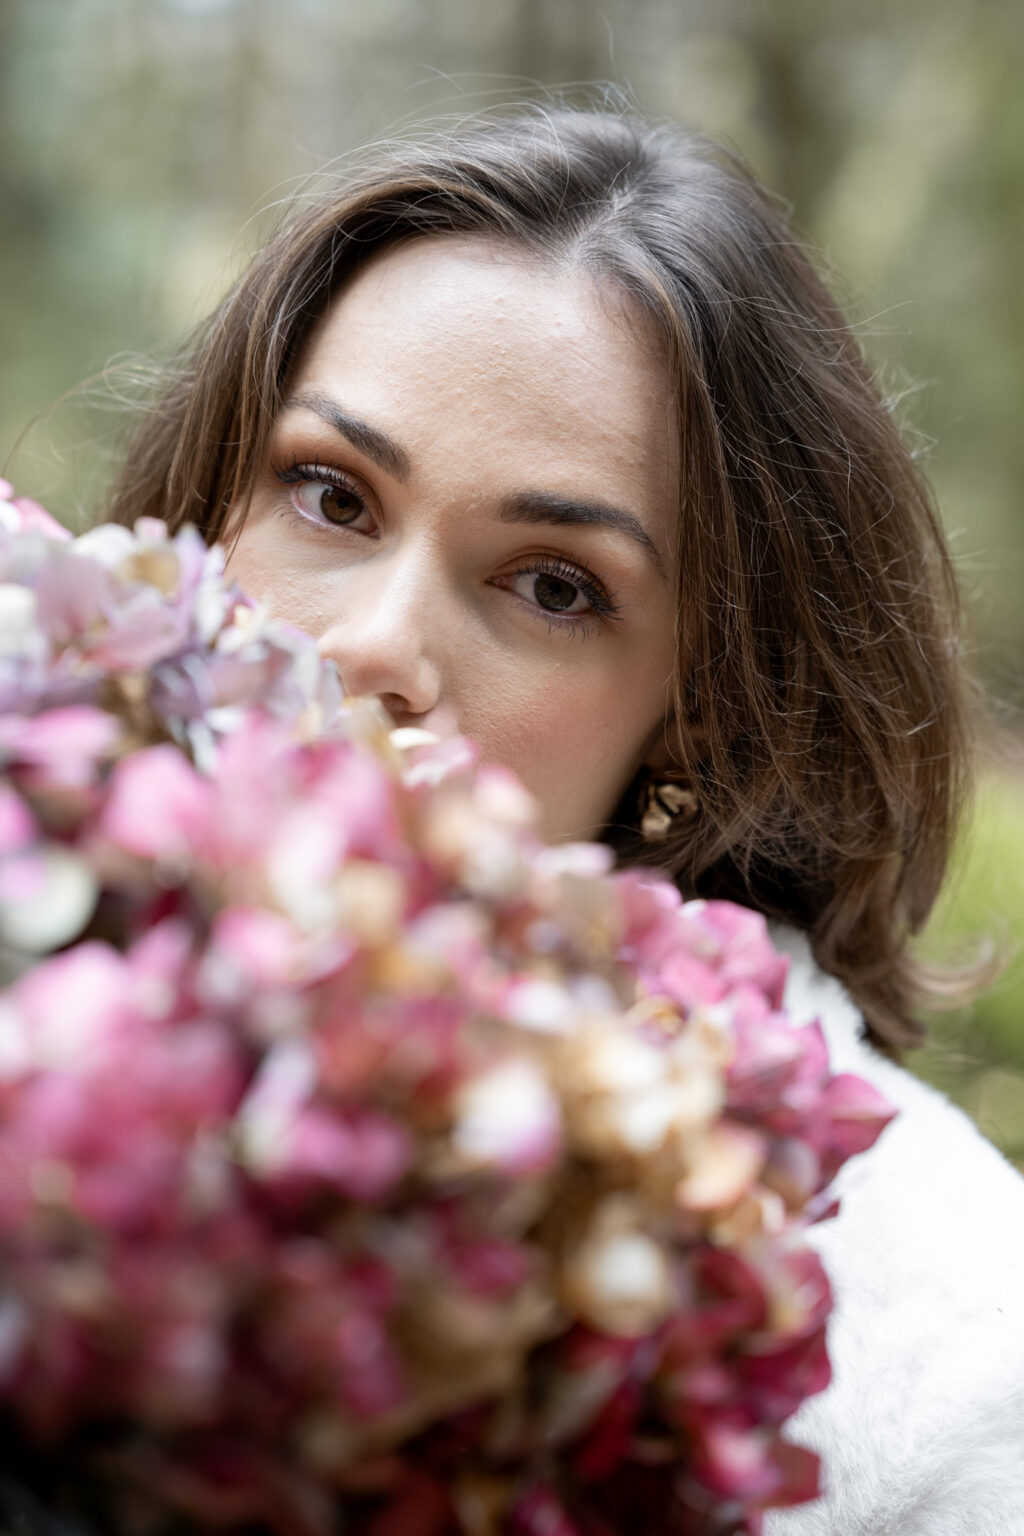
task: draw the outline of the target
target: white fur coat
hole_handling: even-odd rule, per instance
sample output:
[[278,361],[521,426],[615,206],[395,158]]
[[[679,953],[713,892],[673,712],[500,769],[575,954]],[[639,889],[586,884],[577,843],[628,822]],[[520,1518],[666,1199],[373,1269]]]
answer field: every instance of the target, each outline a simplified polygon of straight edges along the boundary
[[1024,1536],[1024,1181],[951,1102],[876,1052],[862,1039],[862,1020],[841,987],[815,967],[802,937],[783,930],[773,936],[792,957],[786,1002],[798,1023],[820,1016],[834,1071],[852,1071],[874,1083],[901,1112],[871,1151],[850,1161],[837,1181],[841,1212],[816,1228],[815,1242],[832,1280],[836,1300],[828,1335],[834,1376],[830,1388],[804,1405],[787,1426],[790,1437],[822,1455],[824,1496],[809,1505],[768,1515],[765,1536]]

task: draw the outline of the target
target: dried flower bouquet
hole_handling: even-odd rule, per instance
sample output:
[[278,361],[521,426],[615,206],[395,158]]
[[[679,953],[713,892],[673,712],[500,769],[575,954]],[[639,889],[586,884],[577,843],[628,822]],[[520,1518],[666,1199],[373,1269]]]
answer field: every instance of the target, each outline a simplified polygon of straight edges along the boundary
[[781,1007],[785,967],[758,915],[725,903],[682,902],[674,887],[645,873],[611,873],[605,847],[542,845],[528,796],[505,769],[477,766],[469,744],[394,730],[373,702],[344,700],[310,640],[277,625],[222,577],[221,557],[189,529],[100,527],[76,539],[0,481],[0,1291],[0,1396],[10,1467],[59,1511],[115,1536],[237,1529],[291,1536],[623,1536],[627,1533],[759,1532],[765,1509],[814,1497],[818,1459],[785,1438],[784,1421],[827,1382],[828,1281],[806,1235],[843,1160],[871,1145],[891,1116],[868,1084],[830,1072],[819,1027],[795,1028]]

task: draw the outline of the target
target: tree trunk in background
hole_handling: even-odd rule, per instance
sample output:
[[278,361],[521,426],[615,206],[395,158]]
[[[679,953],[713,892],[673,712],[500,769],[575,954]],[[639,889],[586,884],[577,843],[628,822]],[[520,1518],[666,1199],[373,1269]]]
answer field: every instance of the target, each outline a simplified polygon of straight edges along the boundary
[[[230,14],[233,25],[233,41],[230,60],[230,73],[223,101],[223,117],[220,124],[226,161],[233,166],[250,205],[265,197],[269,191],[268,178],[274,175],[275,159],[267,159],[262,114],[273,97],[269,88],[265,47],[265,9],[262,0],[245,0],[245,4],[237,4]],[[286,40],[279,35],[279,44]]]
[[5,238],[12,215],[10,203],[11,182],[17,163],[17,157],[10,151],[8,122],[9,102],[9,84],[15,60],[14,35],[14,13],[13,0],[0,0],[0,238]]
[[590,0],[517,0],[514,51],[516,73],[526,80],[553,86],[582,84],[606,78],[610,70],[606,23],[603,14]]
[[818,206],[834,175],[841,150],[833,102],[826,82],[822,82],[812,43],[814,37],[801,4],[775,2],[767,13],[751,11],[749,23],[741,29],[758,77],[756,110],[767,141],[772,145],[778,171],[776,189],[793,203],[799,224],[805,229],[814,226]]
[[14,93],[15,72],[23,56],[24,42],[18,23],[18,0],[0,0],[0,236],[6,249],[0,252],[0,261],[22,255],[34,239],[44,241],[49,229],[44,199],[26,166],[19,135],[16,131]]

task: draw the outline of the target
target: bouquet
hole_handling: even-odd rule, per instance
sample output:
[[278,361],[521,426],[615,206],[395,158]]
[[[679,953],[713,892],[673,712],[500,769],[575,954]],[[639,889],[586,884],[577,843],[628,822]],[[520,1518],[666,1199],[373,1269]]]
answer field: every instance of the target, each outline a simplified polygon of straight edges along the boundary
[[81,1528],[126,1536],[234,1529],[298,1536],[603,1536],[761,1531],[763,1510],[816,1496],[818,1458],[785,1438],[784,1421],[830,1378],[824,1338],[830,1287],[806,1230],[830,1211],[828,1185],[845,1158],[872,1145],[891,1113],[867,1083],[830,1074],[820,1027],[795,1028],[780,1005],[785,969],[760,916],[728,903],[688,902],[650,873],[613,873],[604,846],[542,845],[529,796],[505,769],[478,765],[468,742],[394,729],[374,701],[346,700],[310,640],[279,625],[223,578],[221,552],[154,522],[99,527],[75,539],[0,481],[0,1406],[10,1473]]

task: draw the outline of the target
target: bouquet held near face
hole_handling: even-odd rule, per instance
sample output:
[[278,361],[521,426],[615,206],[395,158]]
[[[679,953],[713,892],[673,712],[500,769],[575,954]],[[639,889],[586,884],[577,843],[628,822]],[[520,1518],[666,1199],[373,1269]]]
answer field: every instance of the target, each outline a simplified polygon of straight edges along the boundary
[[786,967],[759,915],[727,902],[688,901],[651,871],[613,872],[606,846],[542,841],[532,799],[507,769],[479,762],[465,739],[394,726],[374,700],[346,698],[312,640],[273,621],[224,576],[222,554],[188,527],[102,525],[76,539],[3,484],[0,521],[0,1411],[6,1432],[5,1497],[98,1532],[260,1529],[284,1536],[549,1536],[761,1531],[765,1510],[814,1498],[819,1459],[788,1439],[786,1419],[828,1382],[829,1278],[806,1233],[831,1214],[828,1186],[844,1161],[872,1145],[892,1115],[876,1088],[830,1069],[820,1028],[795,1026],[781,1006]]

